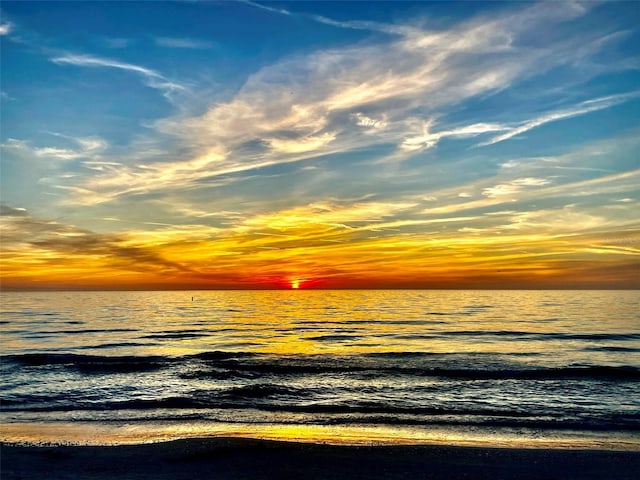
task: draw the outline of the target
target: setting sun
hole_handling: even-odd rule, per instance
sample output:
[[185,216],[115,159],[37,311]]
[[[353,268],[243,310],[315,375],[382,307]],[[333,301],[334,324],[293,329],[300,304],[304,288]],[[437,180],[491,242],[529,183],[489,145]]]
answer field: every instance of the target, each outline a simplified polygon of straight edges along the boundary
[[298,280],[292,280],[291,283],[291,288],[294,289],[299,289],[300,287],[300,281]]

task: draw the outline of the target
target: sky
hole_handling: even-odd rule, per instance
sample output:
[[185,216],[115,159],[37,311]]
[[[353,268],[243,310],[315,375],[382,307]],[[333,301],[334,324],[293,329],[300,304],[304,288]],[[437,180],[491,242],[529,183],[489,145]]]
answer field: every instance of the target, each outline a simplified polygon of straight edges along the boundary
[[0,6],[1,76],[1,274],[3,289],[447,288],[640,288],[640,2],[284,2],[216,1],[137,2],[3,2]]

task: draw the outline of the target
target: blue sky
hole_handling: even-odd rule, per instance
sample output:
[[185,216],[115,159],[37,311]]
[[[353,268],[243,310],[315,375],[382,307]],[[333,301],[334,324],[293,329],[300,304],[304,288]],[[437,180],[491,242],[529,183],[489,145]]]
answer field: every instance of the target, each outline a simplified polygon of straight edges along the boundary
[[[101,286],[106,272],[130,285],[209,288],[278,285],[294,277],[323,286],[621,286],[638,283],[638,156],[640,137],[640,6],[635,2],[7,2],[1,7],[2,197],[5,231],[3,259],[9,286]],[[61,257],[70,265],[59,270]],[[247,273],[228,276],[231,269]]]

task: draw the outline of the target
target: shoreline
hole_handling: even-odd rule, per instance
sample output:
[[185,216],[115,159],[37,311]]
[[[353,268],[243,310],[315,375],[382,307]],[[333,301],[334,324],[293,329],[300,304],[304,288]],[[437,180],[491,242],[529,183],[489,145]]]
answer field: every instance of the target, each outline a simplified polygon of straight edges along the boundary
[[466,429],[456,428],[376,425],[370,426],[345,424],[341,425],[287,424],[266,423],[262,424],[175,420],[158,422],[96,421],[0,421],[0,443],[21,446],[74,446],[113,447],[197,439],[229,439],[282,442],[286,443],[331,445],[339,447],[358,447],[441,446],[483,448],[530,449],[549,450],[584,450],[640,452],[640,438],[630,432],[589,432],[564,430],[492,429],[470,427]]
[[354,446],[227,437],[210,437],[116,446],[46,445],[22,445],[2,443],[1,470],[3,480],[17,480],[23,478],[47,478],[53,480],[67,478],[102,480],[117,478],[137,479],[195,479],[199,478],[234,479],[296,478],[317,479],[347,478],[352,479],[387,479],[414,478],[451,480],[467,478],[508,479],[635,479],[640,468],[640,451],[597,450],[437,445],[394,445]]

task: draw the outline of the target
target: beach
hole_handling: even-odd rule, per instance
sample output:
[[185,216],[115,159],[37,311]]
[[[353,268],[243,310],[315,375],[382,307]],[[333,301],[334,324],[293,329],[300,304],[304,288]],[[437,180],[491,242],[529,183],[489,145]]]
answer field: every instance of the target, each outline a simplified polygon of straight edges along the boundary
[[636,479],[640,466],[640,451],[630,451],[466,447],[430,445],[378,446],[347,446],[231,438],[208,438],[133,445],[107,446],[64,446],[2,445],[1,471],[3,480],[46,478],[51,480],[78,478],[95,480],[110,479],[242,479],[296,478],[315,479],[492,479],[620,479]]

